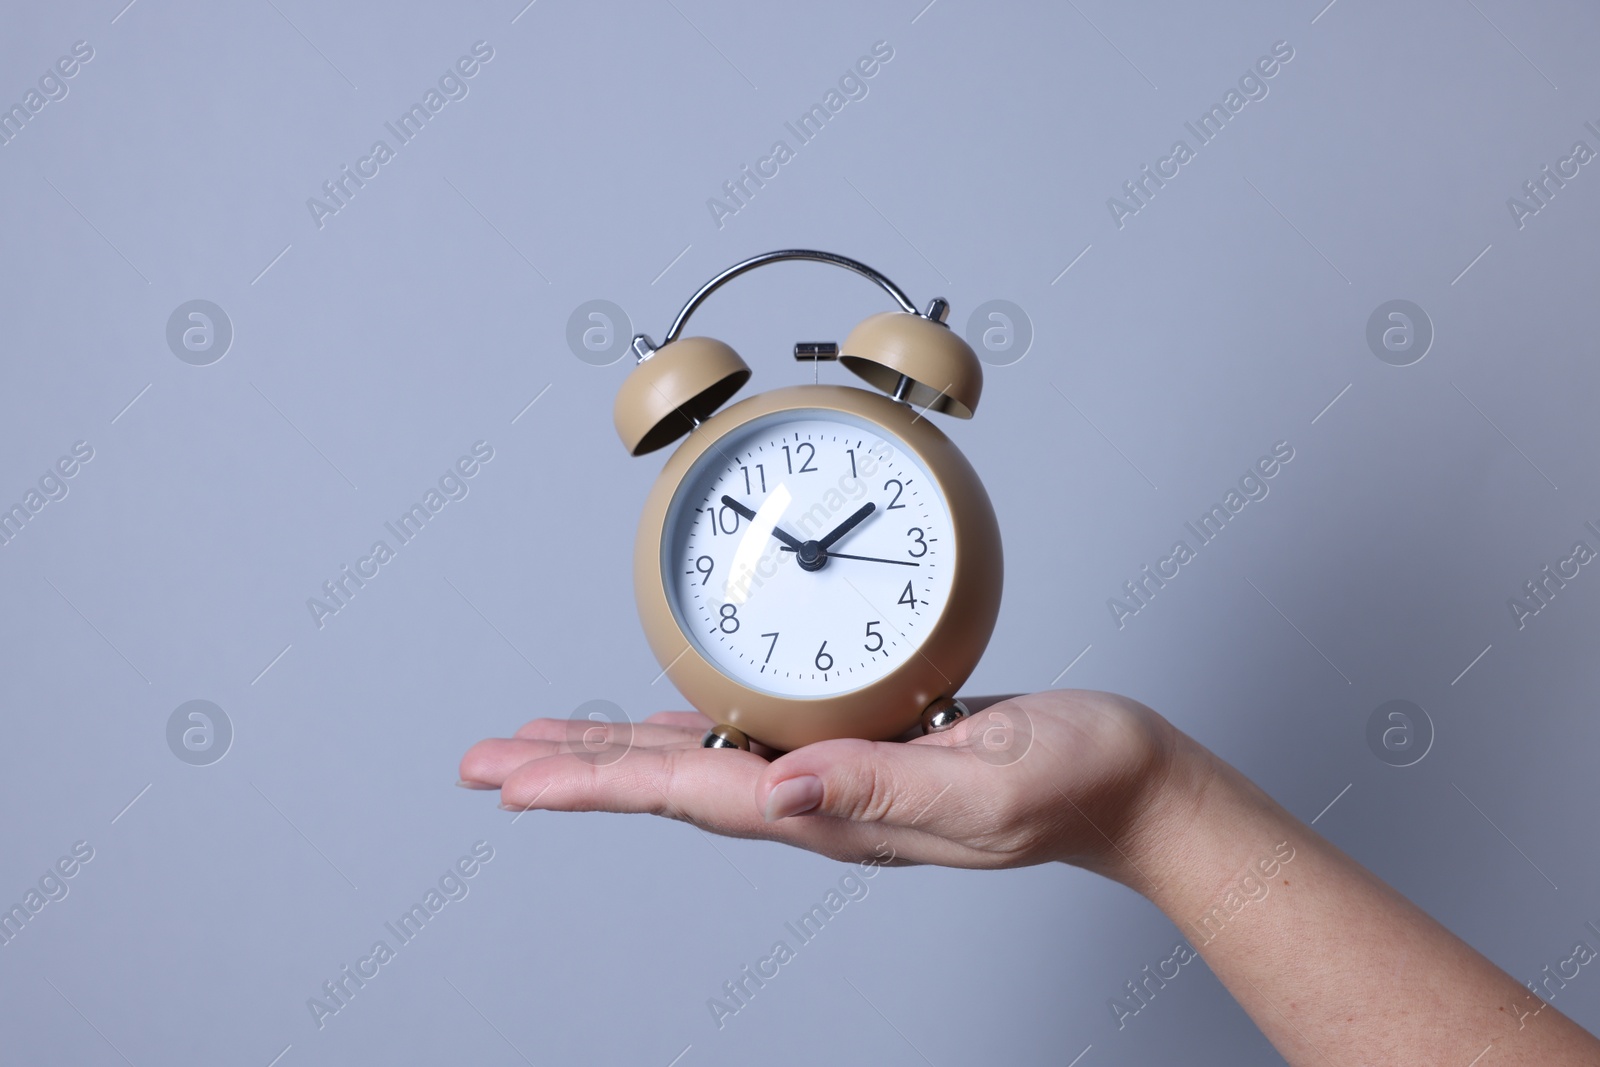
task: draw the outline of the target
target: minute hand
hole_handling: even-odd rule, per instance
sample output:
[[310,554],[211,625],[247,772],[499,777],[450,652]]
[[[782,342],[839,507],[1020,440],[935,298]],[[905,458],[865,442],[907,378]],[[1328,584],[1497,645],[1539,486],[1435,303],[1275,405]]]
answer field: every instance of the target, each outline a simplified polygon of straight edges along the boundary
[[[721,501],[725,506],[729,507],[748,521],[754,521],[757,517],[756,512],[728,495],[723,495]],[[798,552],[803,543],[796,538],[775,526],[771,530],[772,536],[790,549]]]

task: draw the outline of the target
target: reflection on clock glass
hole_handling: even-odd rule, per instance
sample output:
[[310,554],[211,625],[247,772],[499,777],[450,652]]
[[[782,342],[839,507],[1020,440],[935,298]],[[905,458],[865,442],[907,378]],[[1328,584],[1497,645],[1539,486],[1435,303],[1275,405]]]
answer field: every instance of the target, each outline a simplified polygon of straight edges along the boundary
[[709,448],[685,477],[668,511],[662,549],[666,594],[680,625],[704,656],[730,678],[752,689],[789,697],[829,697],[875,682],[915,655],[947,603],[954,566],[954,545],[947,502],[921,462],[904,444],[865,419],[832,410],[777,412],[736,429]]

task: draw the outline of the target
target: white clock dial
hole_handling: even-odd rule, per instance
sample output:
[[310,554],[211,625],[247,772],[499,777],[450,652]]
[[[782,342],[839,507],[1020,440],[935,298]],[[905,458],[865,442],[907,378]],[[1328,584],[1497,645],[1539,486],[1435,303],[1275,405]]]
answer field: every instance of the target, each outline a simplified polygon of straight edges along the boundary
[[662,546],[667,597],[679,624],[705,658],[731,679],[751,689],[788,697],[830,697],[877,681],[914,656],[948,603],[955,555],[948,504],[922,463],[905,445],[871,422],[842,412],[819,409],[778,413],[753,421],[713,444],[684,478],[668,511]]

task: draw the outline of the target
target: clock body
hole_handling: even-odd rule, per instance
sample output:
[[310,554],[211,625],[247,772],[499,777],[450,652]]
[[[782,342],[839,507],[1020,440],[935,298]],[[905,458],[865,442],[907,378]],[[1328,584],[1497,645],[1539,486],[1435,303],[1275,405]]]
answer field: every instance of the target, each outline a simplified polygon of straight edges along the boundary
[[646,501],[635,547],[635,593],[648,642],[668,677],[700,712],[774,749],[789,750],[831,737],[890,740],[909,731],[932,702],[955,695],[980,660],[998,615],[1003,573],[1000,534],[989,498],[971,465],[949,439],[913,407],[879,394],[847,386],[811,385],[777,389],[742,401],[700,423],[669,459]]

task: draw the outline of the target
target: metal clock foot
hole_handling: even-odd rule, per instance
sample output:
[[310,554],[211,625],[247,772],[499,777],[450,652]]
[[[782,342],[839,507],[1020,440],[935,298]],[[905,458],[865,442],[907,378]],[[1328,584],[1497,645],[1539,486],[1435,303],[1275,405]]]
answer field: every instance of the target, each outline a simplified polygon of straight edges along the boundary
[[735,748],[748,751],[751,743],[744,733],[737,729],[727,725],[717,725],[708,730],[702,741],[702,747],[709,748]]
[[970,711],[964,703],[958,699],[945,697],[936,700],[926,708],[921,717],[921,727],[925,735],[944,731],[970,715]]

